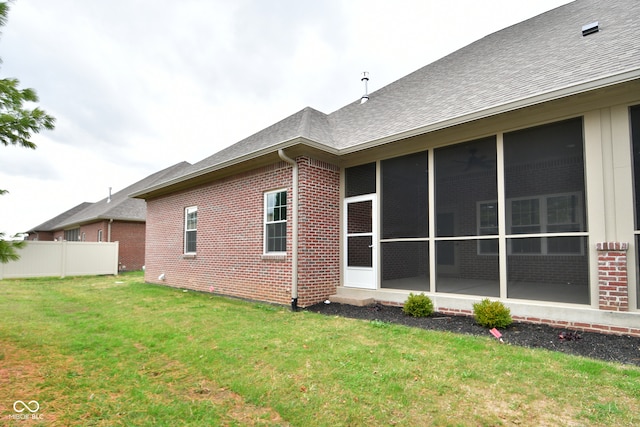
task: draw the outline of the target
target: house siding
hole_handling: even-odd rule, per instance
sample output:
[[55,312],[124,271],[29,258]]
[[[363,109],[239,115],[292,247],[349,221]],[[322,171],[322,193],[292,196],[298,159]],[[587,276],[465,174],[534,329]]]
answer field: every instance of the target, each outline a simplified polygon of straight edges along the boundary
[[[284,255],[263,255],[263,192],[286,189],[288,213],[293,212],[292,166],[283,162],[220,179],[213,179],[272,160],[279,148],[335,160],[345,171],[341,188],[338,168],[307,157],[298,157],[299,181],[298,305],[305,306],[336,296],[355,296],[401,306],[412,291],[428,292],[438,312],[471,315],[473,303],[490,296],[507,304],[516,320],[611,333],[640,335],[640,216],[635,215],[640,205],[639,87],[637,57],[628,54],[639,46],[631,35],[636,23],[626,17],[637,5],[629,0],[615,7],[595,0],[574,3],[488,36],[373,93],[368,103],[354,102],[326,116],[307,108],[196,164],[191,173],[135,194],[148,200],[146,280],[150,282],[282,304],[291,302],[292,222],[287,222],[287,249]],[[339,214],[351,196],[365,195],[373,210],[372,270],[367,287],[349,277],[349,260],[365,265],[343,246],[349,233]],[[197,254],[183,256],[184,207],[198,206]],[[391,174],[386,195],[384,165],[393,166],[393,159],[425,152],[424,174],[400,166],[398,175]],[[584,38],[577,31],[588,11],[596,10],[608,18],[607,30]],[[349,191],[349,168],[367,171],[372,164],[375,178],[362,183],[366,191]],[[485,138],[491,138],[491,150],[476,152],[476,145],[487,145]],[[545,28],[537,33],[542,39],[527,37],[531,28]],[[398,233],[384,233],[394,217]],[[496,210],[495,221],[485,211],[491,203]],[[573,197],[563,209],[561,197]],[[555,56],[540,46],[554,46]]]
[[[145,223],[135,222],[114,221],[111,225],[111,242],[119,241],[119,271],[133,271],[142,269],[145,261],[145,241],[146,227]],[[92,239],[88,240],[89,233],[87,233],[87,241],[97,241],[98,229],[91,230]],[[103,241],[107,241],[107,237],[108,224],[105,220],[103,231]]]
[[340,230],[340,179],[339,168],[328,163],[302,157],[297,160],[299,168],[299,262],[298,270],[299,288],[299,296],[298,305],[305,307],[324,300],[330,295],[334,294],[336,289],[340,284],[340,240],[339,236]]
[[49,231],[40,231],[36,232],[33,232],[28,235],[27,240],[32,241],[53,241],[54,239],[54,233]]
[[[291,167],[282,162],[261,169],[223,179],[210,184],[158,199],[147,201],[147,241],[154,243],[147,246],[145,278],[147,282],[164,284],[175,287],[280,303],[287,303],[290,298],[291,276],[291,228],[287,226],[287,257],[263,257],[263,192],[281,188],[289,189],[287,207],[290,212]],[[198,206],[196,255],[184,255],[184,208]],[[158,278],[164,274],[164,281]]]
[[[110,226],[108,219],[99,221],[78,226],[80,239],[86,242],[98,242],[98,233],[101,229],[103,242],[119,242],[119,250],[118,259],[119,271],[133,271],[142,269],[145,261],[145,223],[132,221],[113,221]],[[64,240],[64,230],[57,230],[53,232],[37,232],[38,240],[45,241]],[[109,227],[111,227],[111,236],[109,241]]]
[[[282,161],[269,166],[219,180],[211,184],[149,201],[147,208],[147,239],[146,254],[145,281],[152,283],[286,305],[291,302],[292,248],[292,167]],[[339,169],[332,165],[302,157],[297,159],[299,167],[299,234],[298,306],[304,307],[319,302],[335,291],[339,283]],[[287,190],[287,255],[267,255],[263,254],[264,240],[264,192],[282,188]],[[184,208],[198,206],[196,255],[184,255],[183,250]]]
[[103,241],[107,241],[108,235],[107,237],[108,222],[103,220],[104,221],[100,221],[80,226],[79,228],[80,230],[78,235],[83,236],[84,233],[84,241],[91,242],[98,242],[98,230],[103,229]]

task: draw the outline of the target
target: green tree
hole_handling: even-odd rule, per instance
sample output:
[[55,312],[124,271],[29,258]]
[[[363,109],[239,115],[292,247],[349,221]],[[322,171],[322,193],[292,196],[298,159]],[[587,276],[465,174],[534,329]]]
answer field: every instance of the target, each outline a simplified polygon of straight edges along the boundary
[[[38,102],[38,98],[34,89],[20,89],[18,80],[14,78],[2,78],[0,82],[0,143],[6,146],[15,145],[35,149],[36,145],[30,140],[32,135],[44,129],[50,130],[54,129],[55,118],[49,115],[44,111],[37,107],[30,109],[24,104]],[[25,245],[24,241],[5,240],[5,233],[0,232],[0,264],[19,259],[16,249]],[[0,28],[6,24],[9,9],[8,2],[0,2]],[[0,195],[6,194],[8,190],[0,189]]]
[[10,261],[14,261],[20,258],[16,250],[23,247],[26,245],[26,241],[4,240],[5,233],[0,232],[0,263],[7,263]]

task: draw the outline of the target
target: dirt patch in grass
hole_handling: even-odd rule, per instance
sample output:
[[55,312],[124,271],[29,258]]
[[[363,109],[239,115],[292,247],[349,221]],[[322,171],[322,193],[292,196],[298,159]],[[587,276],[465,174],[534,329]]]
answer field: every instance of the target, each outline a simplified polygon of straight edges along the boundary
[[[4,341],[0,343],[0,391],[0,424],[6,421],[8,423],[14,419],[22,425],[36,425],[43,422],[48,425],[54,423],[57,418],[56,413],[44,404],[41,396],[42,392],[42,385],[45,381],[46,373],[49,368],[27,351]],[[16,403],[20,401],[29,406],[29,410],[21,403]],[[18,411],[13,408],[15,403]],[[37,407],[36,412],[30,411]],[[36,406],[32,401],[38,402]]]
[[247,402],[238,394],[226,388],[221,388],[211,383],[205,381],[201,381],[196,388],[190,391],[189,396],[191,400],[206,400],[218,407],[225,407],[225,418],[230,419],[222,425],[262,426],[289,426],[276,411],[271,408],[265,407],[260,407]]

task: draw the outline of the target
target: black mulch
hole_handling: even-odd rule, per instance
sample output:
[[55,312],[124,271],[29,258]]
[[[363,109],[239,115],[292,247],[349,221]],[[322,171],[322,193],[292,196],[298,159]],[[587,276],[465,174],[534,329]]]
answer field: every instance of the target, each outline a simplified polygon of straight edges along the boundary
[[[514,323],[510,326],[500,330],[504,343],[532,348],[542,348],[596,359],[640,366],[640,337],[636,337],[572,331],[567,329],[554,328],[547,325],[538,325],[523,323]],[[368,320],[375,320],[432,330],[436,330],[494,338],[490,333],[489,329],[476,324],[473,317],[463,316],[454,316],[438,313],[426,318],[417,318],[405,315],[400,307],[386,306],[378,304],[371,306],[361,307],[335,303],[326,304],[321,303],[307,308],[305,310],[329,315]]]

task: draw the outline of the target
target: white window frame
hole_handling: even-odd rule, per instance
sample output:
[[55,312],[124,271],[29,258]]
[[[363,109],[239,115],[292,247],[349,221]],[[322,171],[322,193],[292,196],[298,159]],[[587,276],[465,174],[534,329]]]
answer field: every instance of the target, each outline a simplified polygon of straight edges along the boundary
[[[263,255],[271,255],[286,254],[286,249],[283,251],[268,251],[268,226],[274,224],[282,223],[287,224],[287,218],[288,214],[285,210],[285,219],[275,220],[269,220],[269,211],[268,200],[270,195],[281,193],[285,192],[285,209],[287,205],[287,189],[285,188],[283,189],[273,190],[264,193],[263,200],[263,238],[264,242],[263,247]],[[286,247],[286,225],[285,226],[285,249]]]
[[[184,242],[183,247],[184,254],[195,254],[197,250],[197,213],[198,209],[197,206],[191,206],[184,209],[184,233],[183,238]],[[188,244],[188,233],[193,233],[194,231],[196,234],[196,250],[189,251],[187,246]],[[196,216],[196,221],[195,228],[189,228],[189,215],[195,212]]]
[[78,227],[79,228],[69,229],[64,231],[64,236],[62,240],[69,241],[80,241],[81,236],[80,235],[80,228]]
[[[479,238],[477,244],[477,254],[483,256],[497,256],[499,252],[498,250],[494,252],[488,252],[482,250],[482,240],[498,240],[498,234],[499,230],[497,220],[499,216],[498,211],[500,207],[497,200],[488,200],[486,201],[477,201],[476,215],[477,235],[479,237],[483,236],[487,236],[487,239]],[[496,212],[496,222],[495,226],[489,226],[481,227],[481,207],[484,205],[493,205]],[[487,229],[495,229],[496,233],[488,234],[482,232]]]
[[[531,200],[538,200],[539,212],[539,223],[530,226],[539,226],[539,231],[530,233],[525,233],[513,234],[513,225],[510,220],[511,227],[506,230],[507,244],[507,251],[508,255],[528,256],[584,256],[584,248],[582,245],[579,252],[567,252],[559,253],[549,252],[547,237],[576,237],[585,236],[587,232],[562,232],[558,233],[549,231],[549,228],[560,224],[550,224],[548,220],[548,200],[555,197],[560,197],[573,196],[577,198],[578,202],[576,209],[576,216],[578,229],[583,229],[583,222],[584,218],[583,213],[584,206],[581,192],[569,192],[565,193],[557,193],[507,199],[505,204],[506,208],[506,213],[505,218],[511,218],[512,214],[512,206],[514,201]],[[514,253],[512,247],[513,238],[526,238],[528,237],[542,238],[539,252],[521,253]],[[495,200],[477,201],[476,228],[477,226],[478,236],[485,236],[485,234],[481,234],[482,229],[487,227],[480,227],[480,215],[481,205],[497,203]],[[478,242],[478,255],[499,255],[495,253],[482,252],[480,242]],[[491,237],[498,238],[497,234]]]

